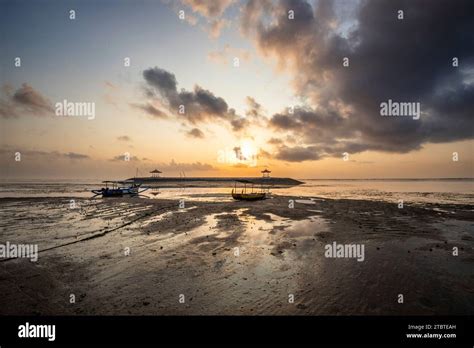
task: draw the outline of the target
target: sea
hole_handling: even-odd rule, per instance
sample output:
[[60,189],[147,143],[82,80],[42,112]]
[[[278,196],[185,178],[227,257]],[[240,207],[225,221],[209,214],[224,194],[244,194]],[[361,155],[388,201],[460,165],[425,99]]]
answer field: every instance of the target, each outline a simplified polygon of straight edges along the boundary
[[[369,200],[393,202],[403,201],[409,203],[468,204],[472,204],[474,200],[474,178],[464,178],[462,179],[323,179],[298,179],[305,184],[286,188],[275,188],[270,190],[272,194],[299,197]],[[30,181],[5,183],[0,182],[0,198],[54,197],[73,198],[86,198],[95,196],[90,190],[99,189],[103,186],[100,180],[89,180],[85,181],[75,180],[57,180],[53,182],[41,181],[34,182]],[[231,187],[189,187],[183,186],[176,188],[153,188],[143,193],[139,198],[148,199],[157,199],[162,198],[171,199],[185,197],[201,200],[230,200]]]

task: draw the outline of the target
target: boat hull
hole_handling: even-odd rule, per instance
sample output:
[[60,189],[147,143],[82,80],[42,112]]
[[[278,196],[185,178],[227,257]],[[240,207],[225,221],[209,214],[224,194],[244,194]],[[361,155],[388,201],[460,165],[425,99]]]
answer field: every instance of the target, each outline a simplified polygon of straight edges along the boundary
[[265,193],[232,193],[232,195],[233,199],[238,200],[249,201],[253,201],[262,200],[266,198],[266,197]]
[[102,197],[121,197],[125,195],[135,195],[139,194],[138,189],[104,189],[102,190],[93,190],[92,192],[98,195],[102,195]]

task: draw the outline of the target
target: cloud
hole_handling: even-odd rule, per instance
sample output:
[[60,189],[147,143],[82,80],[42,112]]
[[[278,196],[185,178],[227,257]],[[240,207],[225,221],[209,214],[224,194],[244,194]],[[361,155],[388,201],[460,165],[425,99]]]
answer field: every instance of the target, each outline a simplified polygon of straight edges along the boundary
[[233,0],[182,0],[182,3],[186,5],[191,8],[194,12],[198,13],[203,16],[208,18],[221,16],[228,7],[232,4]]
[[118,87],[113,83],[109,81],[105,80],[104,82],[104,86],[107,88],[112,89],[117,89]]
[[23,83],[21,87],[14,91],[10,85],[4,85],[2,89],[2,98],[0,98],[0,116],[6,118],[17,117],[23,114],[29,114],[37,116],[44,115],[51,115],[55,113],[51,102],[39,92],[27,83]]
[[87,155],[78,153],[70,152],[68,153],[60,154],[63,156],[70,159],[77,160],[87,159],[91,158]]
[[245,130],[250,124],[249,120],[248,120],[244,118],[239,118],[231,121],[231,123],[232,127],[235,132],[239,132]]
[[117,140],[125,142],[130,142],[131,140],[131,138],[129,136],[125,135],[121,136],[119,136],[118,135]]
[[213,19],[215,20],[211,20],[207,29],[208,33],[211,38],[215,39],[219,37],[222,30],[226,27],[230,26],[230,21],[229,21],[225,19]]
[[120,103],[124,100],[124,96],[122,95],[122,91],[120,87],[116,84],[110,81],[104,79],[103,83],[104,91],[102,96],[102,100],[106,103],[113,106],[117,108],[119,108]]
[[220,122],[230,124],[237,132],[239,125],[237,124],[241,118],[236,114],[234,109],[230,108],[224,99],[215,95],[210,91],[195,84],[193,91],[187,91],[184,89],[178,92],[177,87],[177,81],[175,75],[162,69],[156,67],[145,70],[143,74],[146,84],[146,93],[148,97],[164,106],[177,120],[186,122],[193,125],[209,122]]
[[260,104],[253,98],[249,96],[247,96],[245,100],[248,107],[247,111],[246,112],[246,116],[256,118],[262,117],[263,110],[261,104]]
[[186,133],[189,137],[202,139],[203,138],[205,137],[203,132],[199,129],[197,128],[193,128]]
[[37,91],[32,87],[25,82],[13,95],[13,101],[24,106],[25,108],[29,109],[33,112],[41,113],[49,113],[54,111],[50,101],[49,101],[44,97]]
[[278,148],[278,151],[274,158],[290,162],[300,162],[310,160],[318,160],[321,158],[316,147],[312,146],[306,147],[301,147],[299,146],[293,147],[282,146]]
[[[114,158],[109,159],[109,161],[116,162],[128,162],[135,161],[133,162],[138,162],[141,160],[136,156],[130,156],[130,153],[128,156],[125,154],[121,154],[119,155],[112,157]],[[125,159],[129,158],[128,159],[128,160]]]
[[164,97],[168,98],[175,97],[177,90],[177,81],[175,75],[163,69],[156,67],[148,69],[143,72],[143,76],[147,83],[152,87],[156,88]]
[[[273,129],[298,139],[294,147],[277,147],[277,158],[291,161],[316,160],[325,156],[339,156],[341,152],[384,151],[403,153],[419,149],[426,143],[459,141],[473,138],[472,122],[474,99],[474,85],[468,74],[474,70],[474,43],[474,29],[471,14],[474,10],[473,1],[461,1],[434,0],[427,6],[425,1],[419,0],[406,1],[370,0],[358,2],[352,18],[344,18],[337,10],[346,3],[322,0],[314,7],[304,0],[282,0],[277,2],[249,0],[242,10],[241,31],[250,38],[263,56],[276,58],[279,68],[289,71],[293,76],[293,87],[296,94],[304,103],[291,114],[288,110],[272,116],[269,124]],[[380,117],[380,103],[389,99],[402,102],[420,102],[422,114],[419,120],[406,117]],[[461,65],[457,68],[452,66],[452,57],[458,57]],[[398,20],[397,16],[400,9],[404,10],[404,20]],[[349,67],[343,67],[343,57],[349,58]],[[294,20],[287,18],[290,10],[294,11]]]
[[[185,14],[185,20],[193,26],[200,22],[202,23],[201,28],[208,33],[210,38],[215,39],[219,37],[223,28],[230,26],[230,20],[223,18],[224,13],[229,6],[235,1],[232,0],[181,0],[181,3],[191,9],[196,16],[189,14]],[[176,11],[178,8],[176,3],[171,2]]]
[[260,160],[260,158],[264,158],[271,159],[273,157],[271,153],[262,148],[260,148],[258,152],[257,156]]
[[185,17],[185,21],[192,26],[195,26],[198,22],[198,18],[195,16],[188,14]]
[[30,180],[31,179],[46,179],[46,177],[63,179],[66,177],[73,178],[77,178],[78,173],[87,168],[87,172],[91,169],[98,168],[102,163],[95,162],[86,154],[75,152],[63,152],[40,149],[41,144],[37,144],[35,149],[9,145],[5,145],[0,148],[0,176],[5,180],[10,182],[20,179]]
[[143,104],[131,103],[130,106],[132,106],[132,107],[143,111],[154,118],[165,119],[167,118],[167,115],[159,109],[149,103]]
[[7,102],[1,99],[0,100],[0,117],[5,118],[13,118],[18,116],[16,112],[11,105]]
[[246,130],[250,128],[262,127],[266,128],[268,123],[268,119],[264,115],[263,108],[253,97],[247,96],[245,100],[247,107],[245,112],[246,118],[240,118],[230,121],[235,132],[241,132]]
[[251,58],[251,54],[248,50],[241,48],[237,48],[233,47],[227,44],[221,49],[215,50],[208,53],[207,58],[212,62],[217,64],[228,65],[232,63],[234,58],[238,58],[242,61],[249,61]]
[[268,144],[277,145],[279,145],[283,143],[283,140],[278,138],[272,138],[268,140]]
[[90,159],[89,155],[74,152],[70,152],[64,153],[56,151],[33,150],[21,148],[16,149],[10,146],[6,147],[0,148],[0,155],[8,157],[10,156],[13,161],[16,153],[19,152],[22,159],[25,156],[31,158],[35,157],[38,158],[46,158],[49,160],[68,159],[75,160],[79,160]]
[[168,163],[161,163],[157,165],[163,172],[170,171],[189,171],[187,172],[196,171],[214,171],[218,170],[218,169],[209,164],[204,163],[197,161],[198,162],[188,163],[181,163],[177,162],[173,159]]

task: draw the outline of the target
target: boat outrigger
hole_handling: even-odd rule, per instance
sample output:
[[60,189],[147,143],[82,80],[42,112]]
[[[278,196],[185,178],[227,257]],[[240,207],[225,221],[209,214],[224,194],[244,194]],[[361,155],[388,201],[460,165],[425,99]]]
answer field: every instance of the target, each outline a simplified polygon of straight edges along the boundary
[[[237,180],[232,191],[232,195],[233,199],[238,200],[253,201],[262,200],[267,198],[267,194],[262,185],[260,190],[254,190],[254,183],[249,180]],[[237,182],[244,184],[244,187],[238,192],[237,186]],[[250,185],[250,189],[247,189],[247,185]]]
[[[141,188],[141,184],[137,184],[132,182],[126,181],[102,181],[106,186],[98,190],[92,190],[91,192],[97,195],[102,195],[102,197],[121,197],[125,195],[137,195],[149,189],[147,188]],[[119,186],[119,185],[129,184],[127,186]]]

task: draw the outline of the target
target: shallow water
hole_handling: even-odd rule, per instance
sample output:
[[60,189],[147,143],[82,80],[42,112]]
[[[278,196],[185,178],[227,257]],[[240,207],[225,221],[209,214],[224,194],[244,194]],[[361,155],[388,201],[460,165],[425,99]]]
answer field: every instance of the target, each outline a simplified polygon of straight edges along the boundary
[[471,204],[474,200],[474,179],[464,179],[440,180],[430,179],[400,180],[319,180],[309,179],[302,185],[286,189],[273,190],[274,192],[285,195],[298,195],[302,197],[309,197],[313,196],[326,198],[339,199],[358,199],[396,202],[401,199],[405,202],[422,203],[450,203]]
[[[303,179],[304,184],[292,187],[272,189],[273,194],[285,195],[298,197],[315,197],[337,199],[354,199],[396,202],[400,200],[409,203],[446,203],[471,204],[474,200],[474,179],[451,179],[375,180],[329,180]],[[84,198],[93,196],[91,190],[101,187],[100,182],[68,183],[64,182],[58,183],[49,183],[0,183],[0,198],[11,197],[66,197],[70,198],[79,197]],[[162,188],[149,190],[143,193],[142,198],[153,199],[183,199],[195,201],[233,201],[230,195],[231,187],[213,187],[209,188],[195,187],[182,187],[178,188]]]

